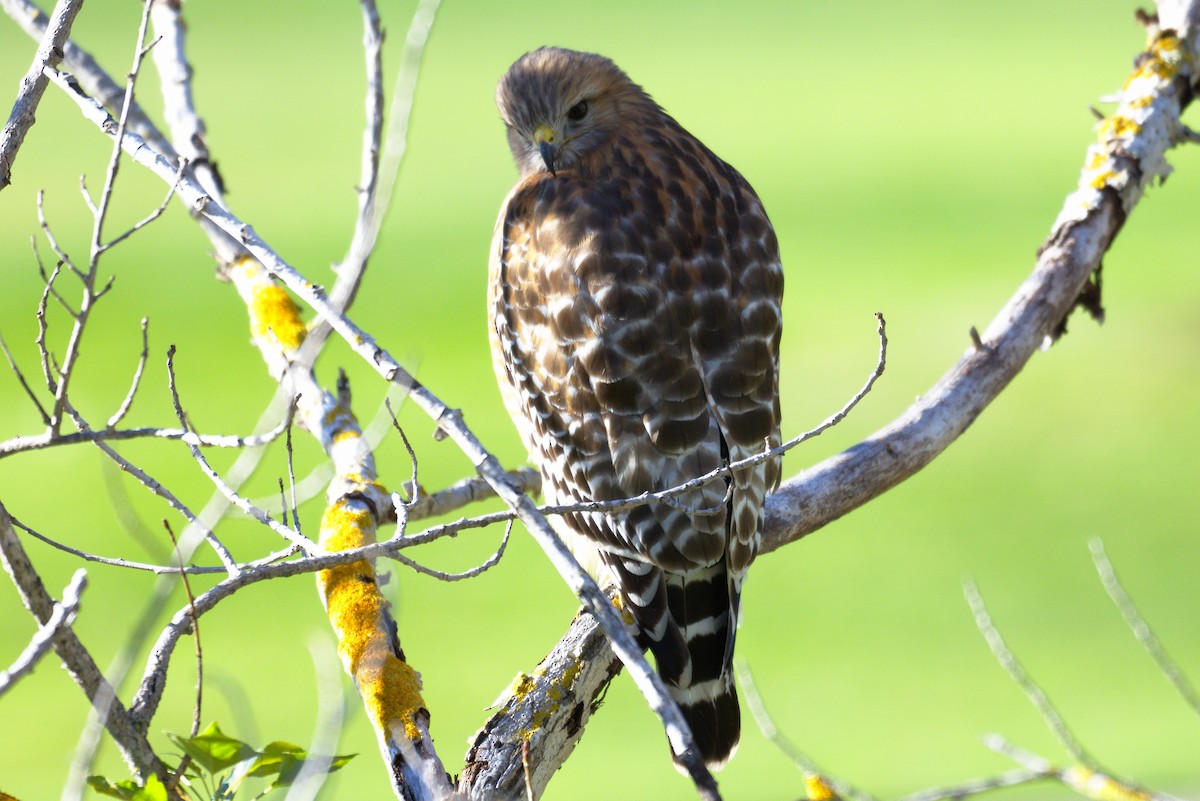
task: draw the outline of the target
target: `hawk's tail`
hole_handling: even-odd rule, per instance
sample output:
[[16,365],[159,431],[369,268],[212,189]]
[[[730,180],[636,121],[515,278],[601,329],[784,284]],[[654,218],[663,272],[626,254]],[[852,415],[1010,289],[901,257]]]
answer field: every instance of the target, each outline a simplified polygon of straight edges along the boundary
[[607,560],[616,573],[624,597],[639,624],[643,645],[653,651],[659,672],[687,720],[706,764],[712,769],[723,767],[732,756],[740,739],[740,712],[731,668],[740,589],[729,577],[724,561],[683,574],[665,573],[644,563],[632,562],[618,557]]
[[732,669],[732,660],[740,592],[730,579],[723,559],[712,566],[681,575],[669,574],[665,576],[670,617],[679,630],[686,647],[688,666],[676,680],[668,679],[668,689],[687,719],[705,763],[712,769],[720,769],[732,758],[740,739],[740,713]]

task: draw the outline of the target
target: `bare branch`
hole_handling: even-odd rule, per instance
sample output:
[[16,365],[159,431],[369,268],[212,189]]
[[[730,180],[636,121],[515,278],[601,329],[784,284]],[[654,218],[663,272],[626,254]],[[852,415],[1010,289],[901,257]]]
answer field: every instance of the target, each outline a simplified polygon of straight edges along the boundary
[[152,438],[158,439],[179,440],[202,447],[211,447],[242,450],[259,448],[272,442],[285,432],[291,421],[294,407],[288,407],[285,417],[273,428],[259,435],[222,435],[198,434],[189,430],[170,428],[146,427],[126,429],[87,429],[72,433],[55,435],[51,432],[45,432],[39,435],[21,435],[5,441],[0,441],[0,459],[17,453],[51,447],[76,444],[82,442],[117,441]]
[[[83,560],[114,567],[137,570],[159,574],[178,574],[180,570],[178,566],[146,564],[121,558],[111,558],[83,551],[56,540],[34,529],[17,518],[10,516],[11,524],[49,546]],[[227,569],[214,567],[189,567],[184,570],[189,573],[228,573]]]
[[51,16],[45,26],[45,31],[31,67],[22,81],[18,95],[6,124],[0,134],[0,191],[10,184],[12,164],[29,128],[34,124],[36,110],[48,82],[43,72],[48,68],[55,69],[62,60],[64,46],[68,39],[73,22],[84,0],[58,0]]
[[[218,203],[224,204],[224,184],[207,147],[205,125],[194,105],[192,90],[193,71],[186,55],[186,26],[182,18],[182,4],[165,0],[156,0],[151,9],[151,20],[159,42],[152,54],[160,77],[164,106],[164,114],[174,147],[192,175]],[[245,252],[239,243],[222,232],[205,219],[193,208],[191,212],[212,244],[219,257],[227,264]]]
[[812,760],[791,742],[789,738],[778,729],[768,711],[747,663],[744,659],[738,658],[735,662],[736,675],[745,695],[747,705],[761,733],[803,773],[806,783],[819,782],[833,791],[840,799],[857,799],[861,801],[875,801],[874,797],[868,793],[839,780],[820,770]]
[[63,592],[61,602],[55,604],[49,617],[39,628],[27,646],[9,668],[0,672],[0,697],[25,675],[31,671],[41,659],[52,647],[52,640],[61,628],[68,627],[72,624],[79,609],[81,592],[86,586],[86,571],[79,569],[74,573],[70,582]]
[[195,648],[197,675],[195,700],[193,710],[193,718],[189,736],[195,737],[200,730],[202,715],[203,683],[203,655],[199,623],[195,611],[195,597],[192,591],[178,541],[168,522],[164,519],[162,523],[169,536],[178,564],[178,573],[188,601],[188,606],[192,621],[193,637]]
[[1164,676],[1194,711],[1200,714],[1200,698],[1175,661],[1166,653],[1165,649],[1120,582],[1106,553],[1101,539],[1095,538],[1088,543],[1094,563],[1105,589],[1119,610],[1136,638],[1153,659]]
[[[382,33],[374,0],[361,0],[364,21],[364,45],[367,67],[366,125],[363,136],[362,167],[359,188],[359,212],[347,254],[336,268],[337,278],[330,292],[332,307],[344,312],[353,303],[391,201],[393,189],[404,157],[416,84],[423,54],[441,0],[420,0],[410,22],[392,95],[391,108],[381,155],[380,139],[383,134],[383,98],[380,53]],[[318,319],[297,358],[298,363],[308,366],[313,363],[332,329],[325,318]]]
[[[2,335],[0,335],[0,350],[2,350],[11,370],[12,370],[26,394],[39,412],[44,424],[48,425],[50,421],[49,415],[27,382],[22,372],[13,357]],[[0,443],[0,458],[4,452],[4,443]]]
[[[60,432],[64,414],[68,401],[68,389],[81,346],[83,335],[93,306],[106,291],[107,287],[97,290],[95,285],[98,265],[102,251],[102,233],[120,162],[127,121],[141,62],[145,53],[144,44],[151,0],[145,0],[132,67],[129,75],[119,121],[113,134],[112,151],[100,200],[93,215],[93,229],[87,270],[83,273],[67,262],[81,279],[83,288],[79,311],[70,332],[56,387],[50,427],[51,431],[56,434]],[[56,252],[62,252],[51,237],[50,231],[43,218],[43,228]],[[41,196],[39,192],[39,217],[42,217]],[[43,72],[50,73],[52,68],[46,68]]]
[[[198,523],[196,516],[178,497],[146,472],[119,454],[103,440],[93,440],[94,444],[122,470],[132,476],[153,493],[166,501],[170,506],[181,514],[194,526]],[[227,572],[236,572],[237,568],[232,555],[211,530],[206,530],[205,537],[225,567]],[[85,419],[68,403],[67,409],[77,427],[83,432],[89,431],[90,427]]]
[[787,480],[767,501],[762,552],[771,551],[818,529],[862,505],[919,471],[956,440],[1037,352],[1057,333],[1121,226],[1150,183],[1166,172],[1165,151],[1181,139],[1180,113],[1194,98],[1188,83],[1195,80],[1191,65],[1197,63],[1194,40],[1178,38],[1166,29],[1137,61],[1138,66],[1122,88],[1118,107],[1100,128],[1099,143],[1089,148],[1077,191],[1067,198],[1031,274],[980,337],[983,348],[973,345],[957,363],[895,421],[851,448]]
[[[44,190],[39,190],[36,196],[36,206],[39,225],[52,249],[58,258],[59,266],[66,265],[76,276],[83,278],[84,274],[59,245],[54,233],[48,222],[44,207]],[[55,295],[66,308],[71,309],[62,298],[56,294]],[[53,280],[47,279],[47,283],[53,285]],[[72,312],[72,316],[78,317],[78,312]]]
[[575,617],[562,640],[531,673],[518,675],[505,695],[495,703],[496,710],[473,739],[457,789],[467,799],[524,801],[528,788],[537,799],[557,769],[570,756],[593,712],[598,708],[600,695],[623,665],[614,655],[608,640],[593,616],[582,609]]
[[993,790],[1022,785],[1055,777],[1054,771],[1039,771],[1028,768],[1017,768],[993,777],[966,782],[960,784],[927,789],[903,797],[899,801],[943,801],[948,798],[955,801]]
[[148,339],[148,319],[143,317],[141,321],[142,349],[129,390],[117,410],[106,422],[106,429],[112,429],[128,414],[140,383],[149,356]]
[[[171,185],[160,205],[130,228],[109,241],[100,245],[97,254],[101,254],[120,244],[139,231],[143,229],[155,221],[164,213],[175,193],[176,182]],[[181,159],[179,165],[178,172],[180,176],[187,170],[189,165],[187,161]]]
[[420,573],[424,574],[445,582],[452,582],[476,577],[498,564],[506,549],[512,529],[512,520],[506,528],[501,542],[496,551],[484,562],[469,570],[457,573],[450,573],[431,569],[404,555],[400,552],[396,552],[392,558]]
[[352,305],[365,272],[368,260],[377,238],[382,214],[376,214],[376,206],[384,117],[384,103],[382,57],[383,33],[375,0],[361,0],[364,31],[363,43],[366,66],[366,115],[361,152],[361,170],[358,190],[358,213],[347,254],[341,263],[334,268],[338,276],[331,294],[344,310]]
[[[119,114],[125,91],[97,63],[90,54],[68,39],[63,46],[63,65],[89,95],[98,99],[102,106],[115,114]],[[29,0],[0,0],[0,6],[31,38],[40,39],[45,35],[48,16]],[[151,142],[159,151],[174,159],[176,154],[170,143],[161,134],[137,103],[133,102],[129,107],[128,116],[129,129]]]
[[[477,502],[496,497],[496,493],[486,481],[480,478],[469,478],[460,481],[442,490],[426,495],[418,493],[414,496],[414,489],[411,483],[404,485],[403,490],[413,499],[408,505],[397,495],[393,494],[393,503],[407,506],[406,518],[411,521],[440,516]],[[540,491],[541,482],[539,472],[527,466],[506,473],[508,482],[522,493],[534,494]]]
[[963,581],[964,594],[974,614],[976,624],[998,662],[1023,691],[1060,743],[1075,760],[1094,769],[1096,764],[1068,728],[1065,722],[1043,691],[1024,670],[994,624],[976,584],[969,578]]
[[[100,671],[91,655],[69,627],[60,627],[53,638],[54,649],[72,677],[93,704],[100,704],[107,707],[101,718],[133,773],[143,779],[151,774],[165,779],[165,770],[143,733],[136,729],[129,714],[113,693],[111,686]],[[20,592],[23,602],[39,623],[44,625],[52,616],[55,604],[45,589],[38,573],[31,563],[13,529],[7,509],[0,502],[0,557],[8,574]]]
[[[184,439],[192,456],[203,472],[220,492],[235,506],[282,537],[299,546],[309,553],[318,552],[316,544],[293,529],[276,521],[260,509],[252,505],[232,489],[211,466],[196,443]],[[182,427],[187,428],[188,424],[179,398],[174,368],[174,359],[175,349],[173,345],[168,350],[167,361],[170,390],[177,417]]]

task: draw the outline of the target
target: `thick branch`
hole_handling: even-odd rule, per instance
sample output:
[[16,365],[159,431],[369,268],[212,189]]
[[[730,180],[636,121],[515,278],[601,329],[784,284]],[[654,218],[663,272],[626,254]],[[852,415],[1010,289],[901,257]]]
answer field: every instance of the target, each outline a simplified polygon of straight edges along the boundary
[[29,128],[34,124],[36,111],[47,84],[47,79],[43,73],[46,68],[56,68],[63,58],[63,47],[68,39],[73,22],[84,0],[59,0],[48,23],[31,67],[21,83],[19,92],[7,122],[0,134],[0,191],[10,184],[12,164]]
[[[113,114],[119,114],[125,93],[124,87],[118,84],[101,68],[90,54],[81,48],[72,40],[68,39],[62,47],[63,53],[62,64],[74,77],[89,95],[98,99],[101,104]],[[0,8],[33,38],[39,39],[45,35],[48,16],[29,0],[0,0]],[[175,158],[176,154],[170,144],[135,101],[129,105],[127,124],[129,130],[146,139],[169,158]]]
[[862,442],[786,481],[767,503],[762,552],[768,552],[803,537],[864,504],[918,472],[956,440],[1026,364],[1036,350],[1049,344],[1148,184],[1167,170],[1163,154],[1183,136],[1179,116],[1191,100],[1193,44],[1165,30],[1138,61],[1139,66],[1124,88],[1117,111],[1099,125],[1099,141],[1089,149],[1078,190],[1070,195],[1041,249],[1034,270],[980,338],[938,382],[892,423]]
[[572,753],[593,711],[598,707],[598,697],[622,668],[601,628],[592,616],[581,609],[561,641],[530,675],[519,675],[495,713],[473,739],[457,789],[466,798],[493,801],[526,799],[527,787],[534,798],[540,797],[550,779]]

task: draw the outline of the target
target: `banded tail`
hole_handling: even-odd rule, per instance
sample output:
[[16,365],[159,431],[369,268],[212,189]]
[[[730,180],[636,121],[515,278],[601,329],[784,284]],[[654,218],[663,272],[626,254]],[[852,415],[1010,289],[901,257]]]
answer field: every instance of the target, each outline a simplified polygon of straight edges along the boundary
[[740,583],[729,576],[725,561],[684,573],[666,573],[650,565],[610,556],[607,563],[616,575],[623,597],[640,626],[642,644],[654,654],[658,671],[687,720],[704,761],[710,769],[720,769],[732,758],[740,738],[740,710],[733,676],[732,661],[738,605],[740,600]]

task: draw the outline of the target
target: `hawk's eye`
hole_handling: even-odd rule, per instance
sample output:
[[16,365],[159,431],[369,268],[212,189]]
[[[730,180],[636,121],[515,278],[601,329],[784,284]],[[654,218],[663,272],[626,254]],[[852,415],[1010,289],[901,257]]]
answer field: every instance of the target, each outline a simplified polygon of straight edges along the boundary
[[577,122],[583,119],[586,115],[588,111],[588,105],[586,100],[582,100],[571,107],[567,112],[568,118],[572,121]]

